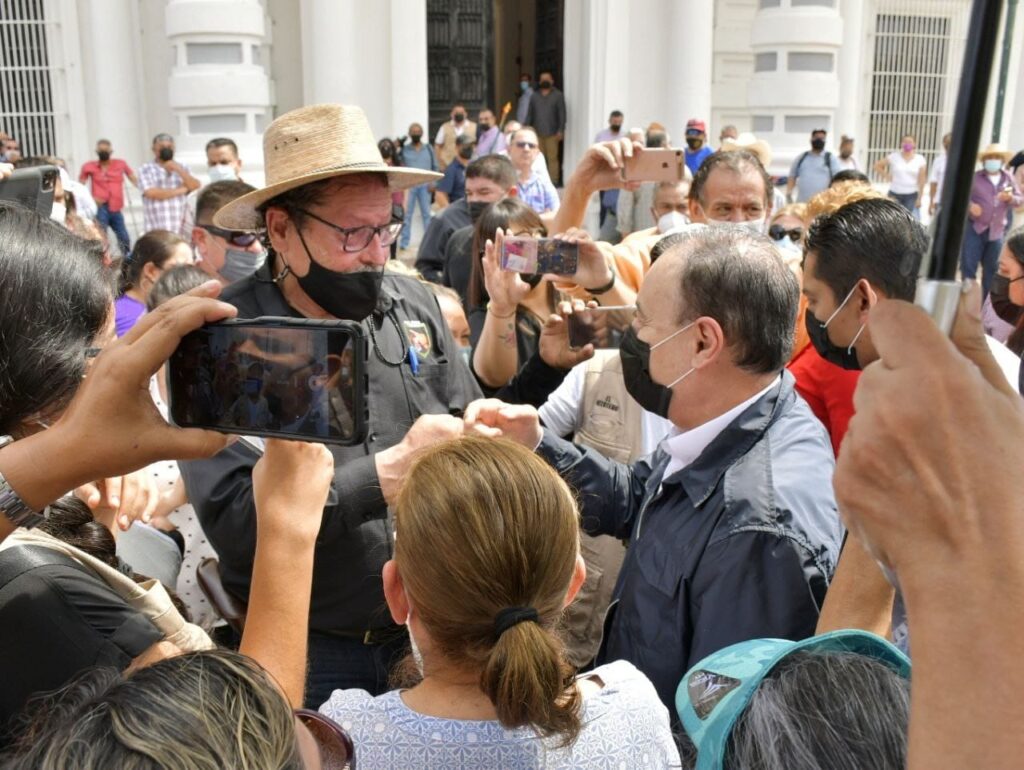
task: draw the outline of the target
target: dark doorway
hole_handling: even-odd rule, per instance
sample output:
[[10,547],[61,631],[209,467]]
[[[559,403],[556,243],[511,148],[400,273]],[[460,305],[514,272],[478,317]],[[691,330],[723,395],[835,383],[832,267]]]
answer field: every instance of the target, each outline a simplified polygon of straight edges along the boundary
[[442,123],[448,120],[451,107],[457,102],[463,103],[474,120],[480,108],[491,108],[500,119],[505,105],[509,105],[508,119],[514,118],[519,94],[519,74],[525,71],[535,78],[542,69],[551,71],[560,87],[562,82],[564,0],[428,0],[427,29],[430,130],[433,135]]
[[429,118],[431,136],[435,135],[440,125],[449,119],[452,106],[456,103],[463,103],[473,118],[480,108],[490,102],[493,91],[492,45],[493,15],[493,0],[428,0],[427,13],[427,39]]

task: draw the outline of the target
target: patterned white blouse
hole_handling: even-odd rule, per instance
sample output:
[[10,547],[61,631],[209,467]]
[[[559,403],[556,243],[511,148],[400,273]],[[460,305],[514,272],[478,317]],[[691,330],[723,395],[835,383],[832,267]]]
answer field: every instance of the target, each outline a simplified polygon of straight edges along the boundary
[[682,767],[670,729],[668,713],[648,679],[629,662],[620,661],[599,667],[583,676],[598,676],[605,687],[584,699],[582,718],[583,728],[576,742],[569,748],[557,748],[558,738],[542,739],[529,728],[507,729],[496,721],[451,720],[423,715],[405,705],[398,690],[375,697],[363,690],[336,690],[319,711],[342,725],[353,739],[359,770],[435,768],[454,770],[551,768],[596,770]]

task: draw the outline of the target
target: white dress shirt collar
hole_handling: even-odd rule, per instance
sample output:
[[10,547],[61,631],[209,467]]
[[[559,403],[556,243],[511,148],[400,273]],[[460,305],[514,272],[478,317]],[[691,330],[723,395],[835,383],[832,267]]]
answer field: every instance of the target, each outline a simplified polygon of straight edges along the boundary
[[667,478],[678,471],[690,465],[722,431],[749,407],[778,385],[782,375],[771,382],[771,384],[748,399],[722,414],[690,430],[683,431],[676,427],[664,441],[662,445],[671,458],[662,477]]

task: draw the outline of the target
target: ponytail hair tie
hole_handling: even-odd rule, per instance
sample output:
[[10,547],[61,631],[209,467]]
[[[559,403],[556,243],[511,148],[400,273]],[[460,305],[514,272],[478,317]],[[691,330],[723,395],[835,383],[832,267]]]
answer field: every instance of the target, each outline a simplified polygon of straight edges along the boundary
[[531,607],[509,607],[501,610],[495,615],[494,626],[495,636],[499,637],[508,629],[522,622],[529,621],[536,622],[540,619],[537,610]]

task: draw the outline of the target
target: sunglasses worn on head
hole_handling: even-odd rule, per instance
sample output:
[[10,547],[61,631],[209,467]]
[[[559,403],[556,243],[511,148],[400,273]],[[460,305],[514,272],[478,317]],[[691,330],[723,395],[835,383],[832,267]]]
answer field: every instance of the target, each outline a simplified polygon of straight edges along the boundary
[[321,767],[325,770],[355,770],[356,766],[354,745],[350,737],[342,727],[329,718],[316,711],[305,709],[296,709],[294,714],[310,732],[316,741],[320,753]]
[[258,239],[258,235],[252,232],[228,230],[216,226],[212,225],[199,225],[199,227],[213,235],[223,238],[233,245],[241,248],[245,248],[249,246]]
[[793,242],[800,242],[803,237],[803,228],[799,227],[788,230],[776,223],[769,228],[769,236],[774,240],[779,240],[788,235]]
[[533,149],[538,148],[539,144],[526,141],[517,141],[514,143],[517,148],[524,149]]

